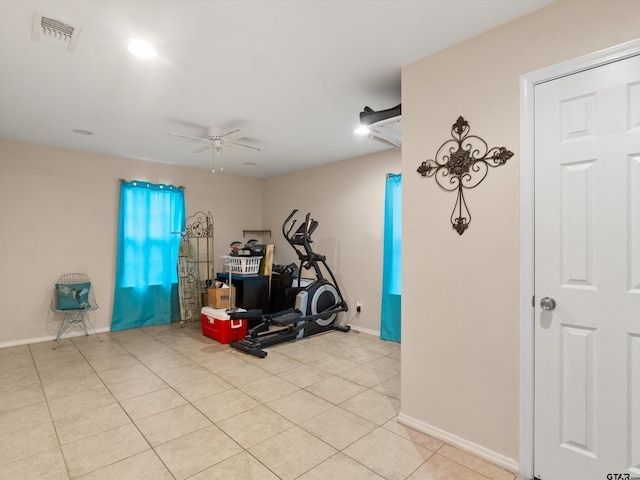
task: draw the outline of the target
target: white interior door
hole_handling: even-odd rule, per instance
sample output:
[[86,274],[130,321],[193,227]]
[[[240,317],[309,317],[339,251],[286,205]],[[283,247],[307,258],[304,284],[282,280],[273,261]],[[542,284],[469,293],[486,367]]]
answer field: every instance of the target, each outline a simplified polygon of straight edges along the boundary
[[[598,480],[640,477],[640,57],[634,57],[535,86],[535,434],[534,473],[543,480]],[[541,307],[543,296],[553,300],[545,301],[546,311]],[[616,473],[627,474],[619,477],[607,476]]]

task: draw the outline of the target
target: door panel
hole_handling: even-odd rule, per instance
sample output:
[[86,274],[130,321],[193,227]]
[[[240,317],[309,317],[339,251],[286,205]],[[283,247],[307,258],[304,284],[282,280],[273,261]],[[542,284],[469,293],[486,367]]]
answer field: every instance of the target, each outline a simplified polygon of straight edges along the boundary
[[[627,473],[632,477],[640,474],[640,80],[640,56],[628,59],[535,86],[535,290],[536,294],[535,327],[535,474],[544,480],[587,479],[606,479],[609,473]],[[552,297],[557,302],[554,310],[543,310],[539,303],[542,297]]]
[[594,377],[594,347],[595,329],[565,325],[561,325],[561,355],[560,376],[561,380],[560,393],[560,401],[561,443],[564,447],[572,449],[578,453],[592,457],[595,455],[594,441],[595,429],[594,404],[595,396],[594,388],[596,383]]
[[595,160],[588,160],[583,162],[578,162],[561,165],[561,193],[562,217],[561,246],[563,286],[568,288],[581,287],[593,287],[593,250],[594,238],[593,223],[594,167]]
[[[628,288],[631,293],[640,293],[640,155],[632,155],[628,157],[628,180],[629,184],[628,193],[629,214],[628,219],[629,228],[628,235],[629,257],[630,259],[628,273]],[[638,109],[640,112],[640,105]]]
[[630,418],[629,431],[629,446],[627,454],[629,458],[628,463],[637,469],[640,468],[640,335],[629,335],[628,342],[628,354],[630,382],[628,403],[630,410],[629,414]]

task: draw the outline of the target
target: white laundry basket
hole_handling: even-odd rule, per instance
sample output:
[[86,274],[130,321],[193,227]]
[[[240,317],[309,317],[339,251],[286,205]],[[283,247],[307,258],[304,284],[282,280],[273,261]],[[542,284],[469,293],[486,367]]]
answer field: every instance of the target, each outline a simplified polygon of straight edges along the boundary
[[225,266],[225,270],[234,274],[257,274],[263,257],[261,256],[229,256],[225,255],[223,258]]

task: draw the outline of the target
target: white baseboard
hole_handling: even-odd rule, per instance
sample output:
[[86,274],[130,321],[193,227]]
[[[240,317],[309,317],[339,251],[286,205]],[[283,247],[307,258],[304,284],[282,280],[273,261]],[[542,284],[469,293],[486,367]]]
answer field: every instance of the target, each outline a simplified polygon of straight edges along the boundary
[[401,413],[398,415],[398,422],[409,427],[438,439],[448,444],[456,447],[468,452],[512,473],[519,474],[519,463],[512,459],[476,444],[433,426],[420,421]]
[[378,330],[374,330],[362,327],[355,325],[350,325],[351,329],[355,330],[359,332],[368,334],[379,337],[380,335],[380,331]]
[[[46,342],[55,340],[57,338],[57,334],[44,337],[37,337],[17,340],[5,342],[0,342],[0,348],[12,347],[30,344]],[[95,334],[110,332],[110,327],[103,327],[95,330]],[[83,336],[84,334],[80,332],[75,332],[64,337],[66,338],[78,336]]]

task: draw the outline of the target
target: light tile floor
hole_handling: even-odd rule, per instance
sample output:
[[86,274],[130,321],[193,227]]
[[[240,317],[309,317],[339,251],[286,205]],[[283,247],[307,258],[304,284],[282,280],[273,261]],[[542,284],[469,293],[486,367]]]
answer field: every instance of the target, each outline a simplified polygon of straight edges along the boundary
[[198,323],[184,326],[165,325],[64,340],[54,351],[52,342],[0,349],[0,478],[10,480],[146,480],[183,479],[338,480],[384,479],[391,480],[515,480],[515,476],[467,453],[397,423],[400,400],[400,346],[359,332],[332,332],[271,347],[263,360],[243,353],[203,336]]

